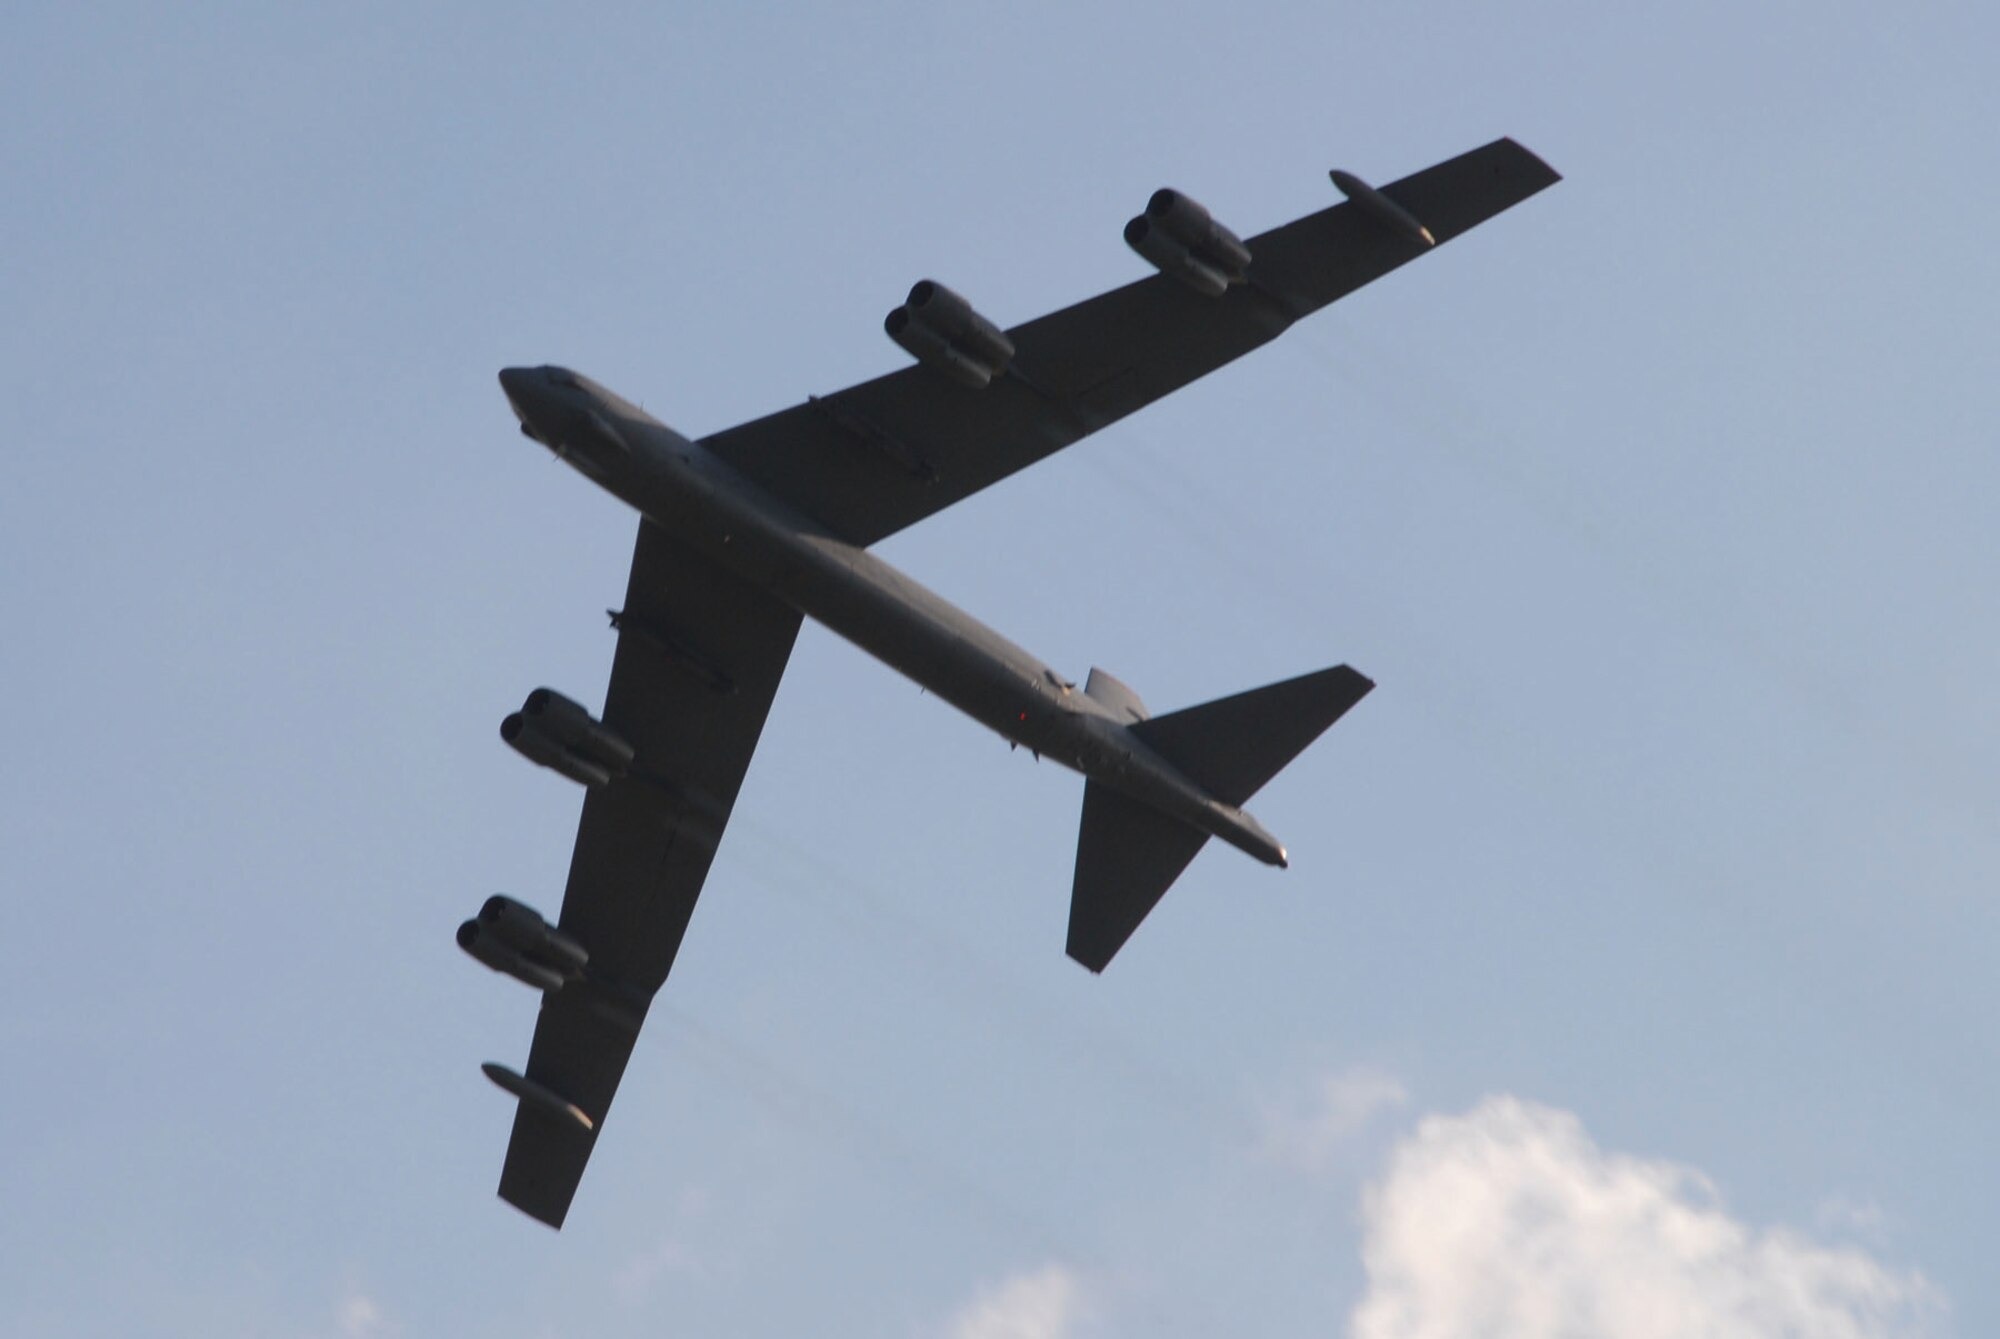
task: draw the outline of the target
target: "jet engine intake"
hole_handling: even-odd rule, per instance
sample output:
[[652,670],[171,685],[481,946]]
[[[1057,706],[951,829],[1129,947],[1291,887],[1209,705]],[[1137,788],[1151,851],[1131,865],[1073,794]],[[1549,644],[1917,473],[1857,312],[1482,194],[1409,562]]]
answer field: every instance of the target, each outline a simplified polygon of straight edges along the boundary
[[983,389],[1006,370],[1014,355],[1014,345],[998,327],[975,311],[962,296],[933,280],[922,280],[912,287],[905,303],[888,314],[884,329],[896,343],[923,362],[971,389]]
[[500,730],[502,739],[524,756],[586,786],[601,786],[626,773],[635,757],[635,750],[627,741],[595,719],[581,705],[545,687],[530,692],[521,710],[504,718]]
[[1246,280],[1251,259],[1248,249],[1234,233],[1215,221],[1201,204],[1170,188],[1155,191],[1144,212],[1127,223],[1123,235],[1130,246],[1159,269],[1207,296],[1217,297]]
[[535,910],[501,894],[489,898],[475,918],[463,922],[456,933],[459,946],[480,963],[545,991],[552,991],[581,976],[588,963],[589,953],[576,941],[549,924]]

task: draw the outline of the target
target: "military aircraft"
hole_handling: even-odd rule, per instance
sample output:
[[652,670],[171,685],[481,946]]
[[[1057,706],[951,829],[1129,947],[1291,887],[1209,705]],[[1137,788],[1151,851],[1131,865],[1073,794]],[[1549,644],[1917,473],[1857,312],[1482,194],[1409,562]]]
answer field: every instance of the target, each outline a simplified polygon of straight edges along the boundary
[[867,551],[871,545],[1088,435],[1274,338],[1292,323],[1555,183],[1559,176],[1528,150],[1504,138],[1378,189],[1341,170],[1330,174],[1345,201],[1243,241],[1187,195],[1163,188],[1125,228],[1126,242],[1160,272],[1004,332],[944,285],[926,279],[886,318],[886,331],[917,364],[699,440],[687,439],[589,378],[556,366],[505,368],[498,377],[522,431],[641,514],[602,719],[567,697],[538,687],[500,729],[519,753],[587,787],[559,922],[495,895],[457,934],[471,956],[544,992],[525,1074],[491,1063],[484,1072],[519,1101],[498,1194],[534,1218],[561,1228],[652,999],[673,963],[804,616],[819,621],[1006,738],[1086,777],[1066,951],[1091,972],[1101,972],[1211,836],[1280,867],[1287,851],[1241,806],[1373,687],[1345,665],[1157,717],[1117,678],[1093,668],[1081,687]]

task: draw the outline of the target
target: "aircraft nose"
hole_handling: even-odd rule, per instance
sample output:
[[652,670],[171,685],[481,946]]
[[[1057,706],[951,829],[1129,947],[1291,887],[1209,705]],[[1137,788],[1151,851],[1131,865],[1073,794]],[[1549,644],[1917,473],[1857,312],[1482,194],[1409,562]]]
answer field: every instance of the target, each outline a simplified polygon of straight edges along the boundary
[[499,372],[498,379],[511,409],[520,424],[522,433],[535,441],[544,441],[544,434],[534,426],[536,401],[541,398],[538,394],[540,379],[537,369],[522,367],[507,367]]
[[546,401],[546,392],[540,369],[525,367],[506,367],[498,373],[499,383],[513,412],[525,425],[534,417],[538,406]]

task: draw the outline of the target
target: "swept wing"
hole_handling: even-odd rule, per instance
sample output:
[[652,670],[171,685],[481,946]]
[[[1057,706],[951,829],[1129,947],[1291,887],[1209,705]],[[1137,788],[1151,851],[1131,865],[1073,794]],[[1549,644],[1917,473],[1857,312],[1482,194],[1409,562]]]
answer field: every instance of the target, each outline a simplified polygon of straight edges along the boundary
[[[1292,323],[1552,184],[1558,176],[1528,150],[1505,138],[1376,190],[1335,173],[1347,201],[1248,239],[1248,269],[1213,296],[1161,273],[988,337],[1012,345],[1005,372],[977,391],[920,364],[718,433],[702,444],[779,500],[855,545],[868,546],[1070,444],[1270,340]],[[650,1004],[672,965],[795,639],[801,614],[645,520],[640,525],[602,725],[632,748],[632,762],[609,784],[600,775],[585,799],[558,931],[589,952],[585,971],[545,994],[524,1079],[497,1067],[496,1081],[521,1095],[499,1193],[535,1218],[561,1226]],[[1199,844],[1158,853],[1158,870],[1125,918],[1133,924]],[[1090,799],[1078,877],[1120,846],[1092,840]],[[1131,827],[1101,794],[1095,807],[1112,837]],[[1107,938],[1094,957],[1107,958],[1117,943]]]
[[[1432,249],[1356,201],[1347,201],[1250,238],[1248,281],[1212,298],[1165,274],[1156,274],[1006,331],[1015,351],[1008,373],[981,390],[969,389],[924,366],[912,366],[718,433],[702,442],[766,489],[859,546],[874,543],[1033,463],[1273,339],[1293,322]],[[1382,187],[1380,193],[1444,243],[1555,182],[1558,175],[1529,150],[1505,138]]]
[[591,1128],[528,1100],[519,1104],[500,1184],[500,1196],[539,1220],[560,1228],[652,998],[670,970],[797,635],[799,613],[674,540],[650,519],[640,523],[603,719],[636,753],[626,778],[587,791],[558,928],[590,951],[586,975],[544,996],[525,1073],[530,1082],[567,1100],[590,1119]]

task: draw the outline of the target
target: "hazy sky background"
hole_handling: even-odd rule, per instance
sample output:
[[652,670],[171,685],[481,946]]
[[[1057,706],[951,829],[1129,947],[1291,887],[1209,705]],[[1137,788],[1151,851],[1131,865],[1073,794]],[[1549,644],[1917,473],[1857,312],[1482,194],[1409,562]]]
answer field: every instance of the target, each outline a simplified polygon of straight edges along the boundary
[[[1348,1336],[1355,1339],[1994,1334],[2000,726],[1995,320],[2000,304],[1993,7],[1771,4],[755,6],[14,5],[0,47],[0,370],[12,449],[0,493],[0,688],[14,707],[0,771],[0,845],[13,947],[0,989],[0,1327],[8,1335]],[[580,794],[502,747],[496,722],[541,682],[600,705],[634,524],[625,509],[517,435],[493,373],[510,362],[567,362],[698,435],[903,364],[879,324],[914,279],[935,275],[1008,325],[1145,273],[1118,231],[1157,185],[1184,188],[1245,236],[1328,203],[1330,166],[1386,181],[1508,133],[1568,179],[1198,385],[883,546],[886,557],[1076,678],[1102,664],[1163,711],[1343,660],[1382,685],[1252,806],[1295,855],[1288,873],[1208,850],[1101,979],[1061,954],[1081,782],[1002,743],[821,629],[804,633],[693,925],[560,1236],[492,1197],[513,1107],[476,1068],[525,1060],[535,996],[458,952],[452,930],[496,889],[557,912]]]

